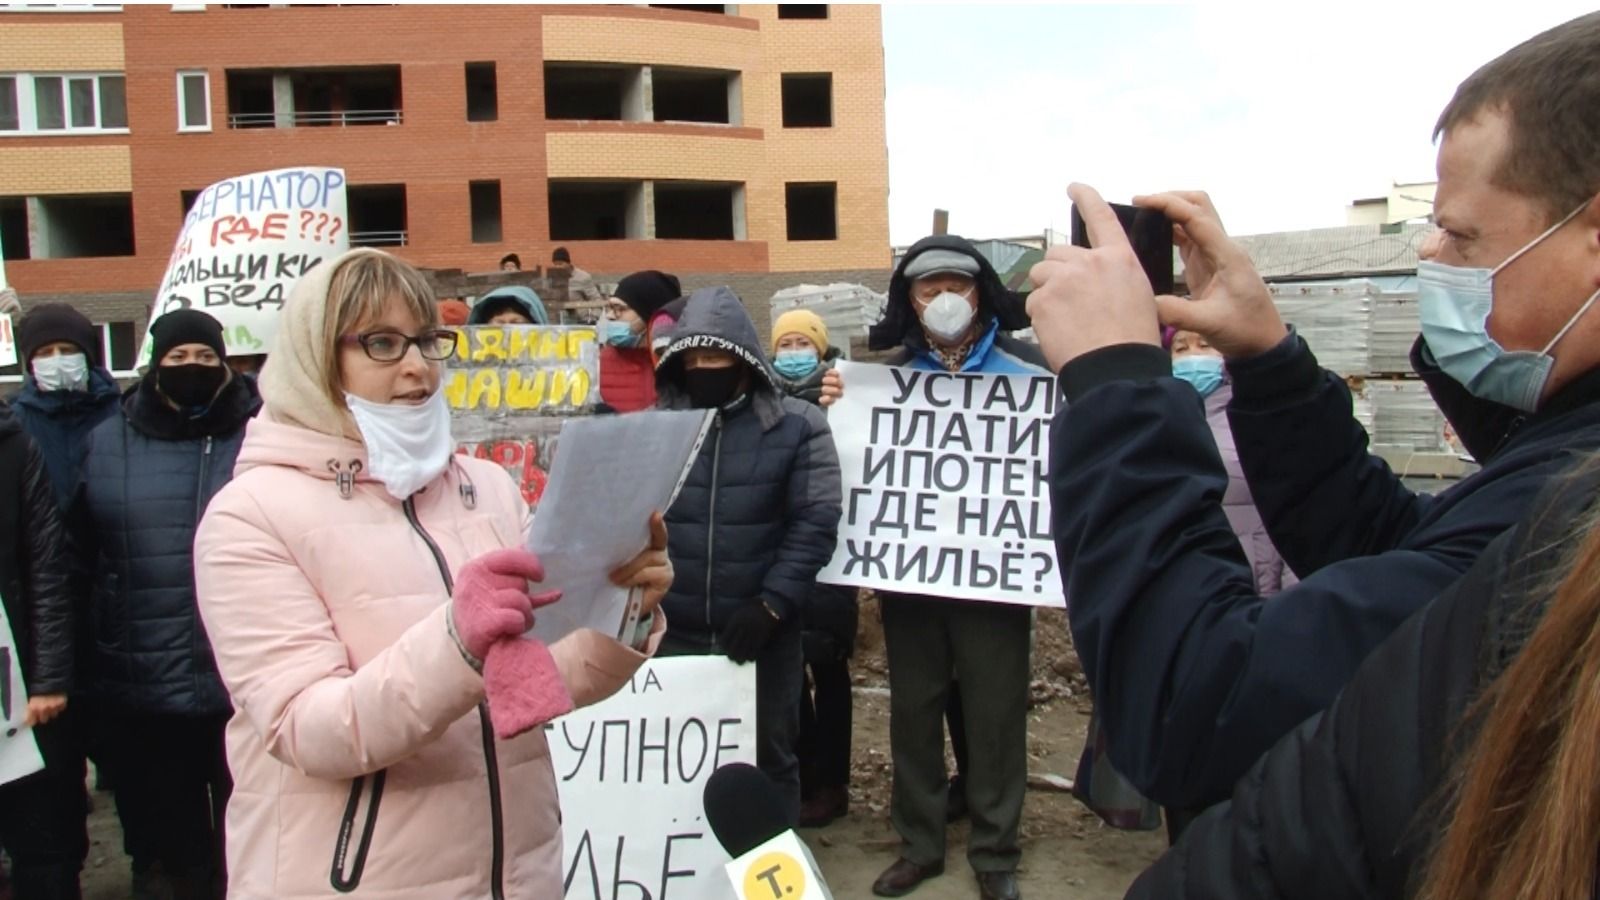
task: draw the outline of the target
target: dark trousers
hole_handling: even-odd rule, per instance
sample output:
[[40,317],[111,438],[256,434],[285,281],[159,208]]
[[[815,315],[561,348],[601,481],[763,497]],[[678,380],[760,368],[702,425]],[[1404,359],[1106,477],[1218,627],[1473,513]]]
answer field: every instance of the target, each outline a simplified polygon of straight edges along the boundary
[[48,724],[34,730],[46,769],[0,787],[0,844],[12,860],[11,887],[15,900],[79,900],[79,876],[89,845],[86,827],[88,804],[83,744],[75,711],[69,706],[68,711]]
[[[800,627],[789,622],[778,629],[756,660],[756,715],[757,767],[779,787],[785,799],[787,819],[791,828],[798,826],[800,801],[800,775],[796,746],[799,730],[799,702],[803,684],[803,661]],[[669,630],[658,649],[657,656],[709,655],[722,653],[711,640],[701,635],[675,635]]]
[[881,603],[890,675],[891,747],[894,769],[891,818],[905,845],[901,855],[920,866],[944,863],[948,786],[943,733],[950,689],[958,683],[970,766],[965,773],[965,791],[972,823],[967,858],[975,872],[1014,872],[1020,859],[1018,833],[1026,786],[1026,720],[1030,671],[1031,609],[1006,604],[882,596]]
[[820,659],[807,659],[808,683],[802,686],[797,750],[799,759],[802,796],[810,798],[818,789],[847,787],[850,779],[850,764],[853,721],[852,690],[848,658],[839,653]]
[[159,862],[166,876],[192,885],[220,885],[224,879],[224,810],[233,785],[225,754],[224,731],[229,716],[123,715],[101,715],[97,731],[98,755],[111,772],[118,815],[124,831],[124,846],[136,874],[146,873]]

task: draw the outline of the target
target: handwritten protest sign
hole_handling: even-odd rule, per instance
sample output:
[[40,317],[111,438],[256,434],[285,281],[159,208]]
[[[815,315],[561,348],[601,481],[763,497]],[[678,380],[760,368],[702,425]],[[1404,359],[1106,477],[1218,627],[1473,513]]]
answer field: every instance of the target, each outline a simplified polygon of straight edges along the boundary
[[1056,388],[1049,377],[955,374],[840,362],[839,369],[848,389],[828,414],[839,452],[844,482],[845,515],[839,526],[839,551],[818,577],[824,582],[949,597],[1044,606],[1065,606],[1050,530],[1050,506],[1046,478],[1049,423],[1056,406]]
[[24,727],[28,696],[22,678],[17,647],[5,611],[4,604],[0,601],[0,784],[8,783],[43,769],[44,765],[32,731]]
[[13,319],[7,314],[0,314],[0,367],[18,365],[18,356]]
[[595,329],[588,327],[506,325],[464,327],[444,376],[443,389],[453,413],[453,431],[459,453],[494,461],[512,473],[529,505],[536,505],[544,489],[562,419],[592,412],[598,401],[599,345]]
[[721,656],[660,658],[646,663],[617,695],[596,706],[580,709],[546,727],[563,813],[564,895],[567,900],[609,900],[618,896],[712,900],[733,896],[723,869],[729,860],[704,819],[703,786],[717,767],[735,762],[755,763],[755,666],[738,666]]
[[[222,322],[228,355],[268,354],[276,333],[279,313],[294,282],[319,263],[349,249],[346,180],[341,168],[297,167],[243,175],[213,184],[198,195],[180,230],[152,309],[151,320],[176,309],[198,308]],[[150,342],[147,335],[142,353],[147,364]]]

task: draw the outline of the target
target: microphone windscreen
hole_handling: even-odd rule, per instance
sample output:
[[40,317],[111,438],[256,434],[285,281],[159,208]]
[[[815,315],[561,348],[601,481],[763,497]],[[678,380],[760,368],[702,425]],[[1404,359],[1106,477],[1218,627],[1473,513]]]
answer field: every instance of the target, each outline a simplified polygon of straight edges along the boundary
[[704,789],[703,800],[708,824],[719,842],[731,857],[737,858],[791,828],[783,796],[776,785],[755,767],[744,763],[734,763],[717,769],[709,778]]

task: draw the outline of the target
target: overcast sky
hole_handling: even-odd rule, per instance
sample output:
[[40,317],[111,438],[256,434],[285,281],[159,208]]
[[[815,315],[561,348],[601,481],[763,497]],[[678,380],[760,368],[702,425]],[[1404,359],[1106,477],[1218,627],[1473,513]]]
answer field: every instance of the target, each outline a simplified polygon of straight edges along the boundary
[[1273,4],[1123,5],[892,4],[884,6],[891,240],[904,245],[928,233],[934,207],[951,210],[951,231],[975,238],[1068,230],[1067,183],[1085,180],[1113,200],[1168,188],[1195,187],[1211,191],[1230,231],[1237,234],[1343,225],[1346,204],[1359,197],[1386,195],[1390,181],[1433,180],[1432,125],[1459,82],[1486,61],[1533,34],[1591,10],[1595,3],[1552,0],[1483,4],[1392,1],[1384,4],[1282,0]]

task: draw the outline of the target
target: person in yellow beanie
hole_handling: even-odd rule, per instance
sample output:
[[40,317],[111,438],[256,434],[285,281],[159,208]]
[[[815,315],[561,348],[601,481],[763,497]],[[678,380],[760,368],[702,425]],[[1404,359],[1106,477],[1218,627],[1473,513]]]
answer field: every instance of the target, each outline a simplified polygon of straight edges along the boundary
[[819,401],[823,376],[842,355],[838,349],[830,347],[827,326],[818,315],[808,310],[796,309],[783,314],[774,323],[772,335],[773,364],[780,380],[780,387],[791,396],[814,403]]
[[[800,764],[801,796],[800,820],[801,827],[822,827],[847,813],[852,726],[851,683],[848,661],[854,646],[858,619],[858,597],[855,589],[816,584],[804,612],[802,642],[806,676],[800,702],[800,731],[796,749]],[[843,354],[830,345],[826,324],[813,311],[798,309],[782,314],[774,324],[772,336],[773,361],[780,387],[791,396],[817,404],[824,375]]]

